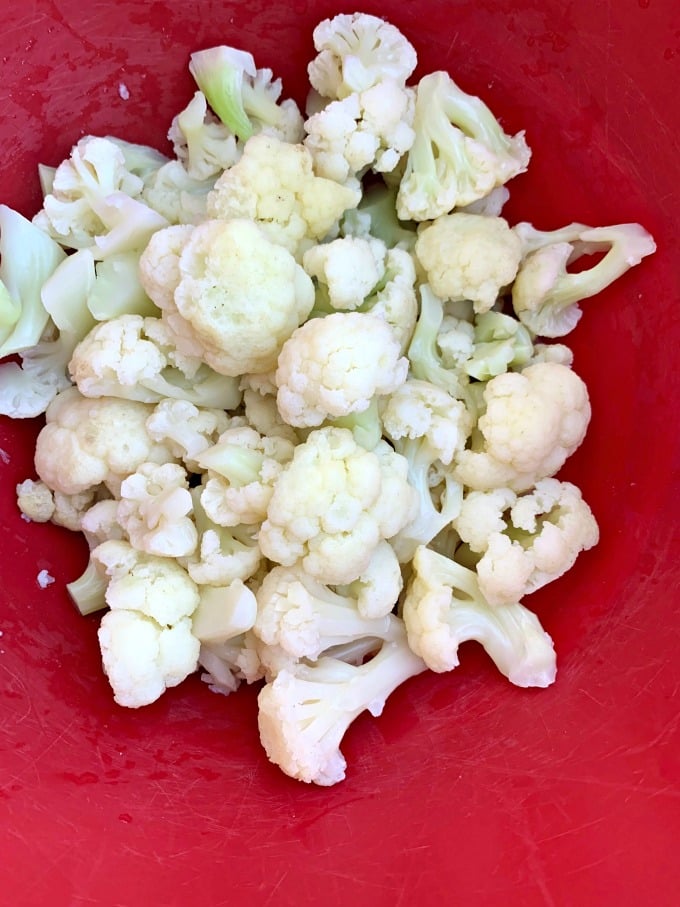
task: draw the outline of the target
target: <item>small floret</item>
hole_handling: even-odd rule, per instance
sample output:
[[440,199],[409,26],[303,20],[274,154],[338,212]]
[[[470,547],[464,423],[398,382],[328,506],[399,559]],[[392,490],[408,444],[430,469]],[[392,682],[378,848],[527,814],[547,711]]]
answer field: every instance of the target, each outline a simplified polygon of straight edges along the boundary
[[310,427],[320,425],[323,421],[366,411],[373,397],[392,393],[406,378],[409,363],[401,354],[400,346],[388,323],[372,314],[349,312],[338,312],[322,318],[313,319],[298,328],[283,345],[276,369],[277,405],[285,421],[296,427]]
[[530,153],[522,131],[511,137],[505,133],[489,108],[480,98],[466,93],[442,70],[425,76],[418,82],[414,122],[415,140],[409,152],[397,199],[397,212],[400,219],[422,221],[433,219],[487,196],[491,191],[527,169]]
[[436,672],[452,671],[459,663],[458,649],[463,642],[473,640],[480,642],[501,672],[514,684],[521,687],[547,687],[554,681],[556,672],[555,657],[552,641],[534,614],[517,602],[491,607],[481,593],[475,572],[426,547],[420,547],[414,556],[411,575],[403,605],[403,617],[411,649],[423,658],[430,669]]

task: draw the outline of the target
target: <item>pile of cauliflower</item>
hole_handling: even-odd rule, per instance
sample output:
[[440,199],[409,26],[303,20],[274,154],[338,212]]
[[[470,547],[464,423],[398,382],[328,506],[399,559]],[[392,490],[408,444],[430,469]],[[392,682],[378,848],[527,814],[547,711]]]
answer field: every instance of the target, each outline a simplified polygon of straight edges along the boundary
[[[583,440],[591,415],[588,393],[562,341],[581,317],[580,301],[597,293],[654,250],[652,237],[637,223],[597,227],[574,223],[550,232],[503,218],[508,181],[527,170],[531,154],[523,133],[508,136],[482,99],[464,93],[447,72],[432,72],[410,85],[417,53],[396,26],[357,12],[321,21],[315,29],[305,112],[283,95],[281,82],[243,50],[222,46],[194,52],[189,66],[197,91],[169,127],[172,156],[110,136],[84,136],[57,168],[39,167],[44,201],[33,221],[0,206],[0,357],[14,357],[0,365],[0,412],[15,418],[45,417],[35,450],[35,474],[17,487],[22,514],[85,534],[91,552],[88,567],[67,588],[83,614],[98,613],[102,663],[118,705],[144,707],[197,671],[216,692],[231,693],[242,683],[260,683],[257,721],[267,757],[293,778],[328,786],[346,777],[340,741],[352,721],[364,710],[378,716],[391,692],[420,671],[452,672],[462,643],[476,640],[511,684],[544,688],[556,678],[555,648],[523,598],[562,575],[598,540],[598,525],[577,487],[555,476]],[[570,267],[587,254],[596,256],[590,267]]]

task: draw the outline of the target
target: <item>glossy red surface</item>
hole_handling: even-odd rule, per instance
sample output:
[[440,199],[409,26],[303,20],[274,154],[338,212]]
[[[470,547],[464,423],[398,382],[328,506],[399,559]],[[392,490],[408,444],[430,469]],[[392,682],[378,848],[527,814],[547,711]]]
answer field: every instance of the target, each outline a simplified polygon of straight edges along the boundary
[[[258,744],[253,689],[224,700],[193,679],[141,712],[115,707],[97,661],[96,620],[77,617],[62,586],[84,566],[85,546],[68,532],[22,522],[14,506],[14,484],[29,475],[37,425],[0,422],[0,902],[17,907],[269,904],[450,904],[570,907],[589,905],[676,905],[680,888],[680,831],[678,470],[679,241],[678,236],[680,13],[676,0],[609,2],[542,0],[401,0],[358,7],[390,17],[416,43],[424,69],[448,67],[466,89],[481,93],[511,131],[524,127],[535,153],[529,174],[515,181],[508,216],[548,228],[576,219],[596,224],[637,219],[655,234],[659,252],[586,307],[583,320],[571,338],[576,367],[592,389],[593,422],[586,442],[563,473],[581,485],[602,526],[602,541],[568,576],[533,596],[532,603],[555,640],[560,662],[557,684],[547,691],[522,691],[507,684],[473,646],[464,648],[461,668],[449,676],[418,676],[393,696],[380,719],[359,719],[345,739],[349,778],[335,789],[312,789],[287,779],[267,762]],[[31,215],[39,203],[36,162],[57,163],[83,132],[112,133],[165,148],[169,120],[189,99],[188,51],[219,42],[240,44],[278,71],[299,99],[315,21],[345,8],[333,3],[92,0],[0,1],[3,39],[0,87],[0,199]],[[57,583],[41,591],[35,577],[44,567]]]

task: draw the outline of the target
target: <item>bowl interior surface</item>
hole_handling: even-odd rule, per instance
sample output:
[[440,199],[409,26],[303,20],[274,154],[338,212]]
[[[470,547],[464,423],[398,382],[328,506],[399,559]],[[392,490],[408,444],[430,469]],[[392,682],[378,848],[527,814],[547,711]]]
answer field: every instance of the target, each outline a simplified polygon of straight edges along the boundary
[[[39,423],[0,421],[0,849],[0,886],[13,905],[216,905],[238,899],[248,904],[441,903],[553,905],[673,903],[680,879],[670,843],[680,835],[678,719],[678,376],[679,246],[677,230],[680,18],[675,0],[647,0],[621,5],[529,0],[402,0],[357,6],[398,24],[419,51],[419,74],[445,67],[466,90],[482,95],[510,133],[524,128],[534,155],[528,173],[513,181],[505,216],[547,229],[577,220],[595,225],[639,220],[657,240],[658,252],[584,307],[583,319],[570,338],[576,370],[588,382],[594,414],[587,439],[560,475],[580,485],[601,526],[601,542],[566,576],[528,599],[556,643],[559,679],[548,691],[523,691],[508,685],[474,644],[463,647],[460,667],[452,675],[419,675],[395,693],[378,720],[362,715],[345,738],[348,780],[332,789],[311,788],[290,780],[268,763],[258,741],[253,688],[223,699],[194,677],[144,710],[126,711],[114,705],[100,667],[95,620],[77,616],[63,588],[87,562],[84,541],[63,529],[21,521],[15,505],[15,483],[33,475],[32,454]],[[187,66],[189,52],[221,42],[241,46],[282,77],[285,92],[304,102],[312,27],[327,15],[355,10],[330,2],[214,2],[210,0],[12,3],[0,0],[4,23],[0,132],[4,150],[0,199],[30,217],[40,205],[36,163],[58,164],[82,134],[113,134],[169,152],[166,129],[194,92]],[[45,568],[57,579],[41,590],[35,577]]]

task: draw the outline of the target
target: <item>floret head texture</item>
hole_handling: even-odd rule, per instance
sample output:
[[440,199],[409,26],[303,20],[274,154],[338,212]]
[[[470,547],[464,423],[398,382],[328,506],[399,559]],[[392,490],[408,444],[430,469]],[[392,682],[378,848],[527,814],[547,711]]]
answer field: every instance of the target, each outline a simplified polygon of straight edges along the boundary
[[283,347],[279,356],[276,374],[278,408],[287,423],[297,427],[319,426],[325,420],[365,411],[375,396],[389,394],[405,381],[408,369],[408,360],[402,356],[399,342],[387,322],[371,313],[337,312],[322,318],[312,319],[297,329]]
[[457,455],[454,473],[458,481],[470,488],[481,491],[504,486],[516,491],[526,491],[540,479],[553,476],[583,441],[592,414],[586,385],[580,377],[567,366],[554,362],[543,362],[529,365],[521,372],[508,372],[491,379],[484,390],[485,411],[478,421],[479,436],[477,443]]
[[308,74],[311,85],[323,96],[331,98],[342,98],[359,91],[363,91],[387,78],[404,84],[416,67],[417,59],[415,49],[397,28],[379,17],[361,13],[338,15],[320,22],[313,31],[314,46],[318,53],[308,66]]
[[180,280],[173,296],[178,316],[171,321],[181,350],[185,333],[201,350],[205,361],[218,373],[235,377],[248,372],[266,372],[275,365],[280,347],[310,312],[314,302],[314,288],[311,280],[284,247],[269,241],[256,224],[248,220],[209,220],[195,227],[180,256],[179,263]]
[[260,547],[265,557],[287,567],[299,560],[309,576],[328,584],[347,584],[358,578],[368,567],[373,551],[381,540],[395,535],[410,519],[415,505],[415,493],[407,481],[407,461],[381,441],[379,453],[359,447],[349,429],[322,428],[311,432],[306,442],[297,446],[293,458],[277,481],[259,537]]

